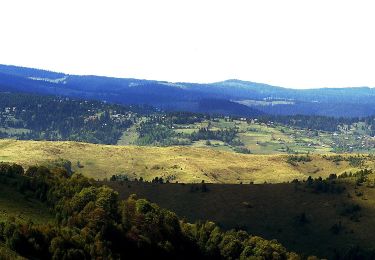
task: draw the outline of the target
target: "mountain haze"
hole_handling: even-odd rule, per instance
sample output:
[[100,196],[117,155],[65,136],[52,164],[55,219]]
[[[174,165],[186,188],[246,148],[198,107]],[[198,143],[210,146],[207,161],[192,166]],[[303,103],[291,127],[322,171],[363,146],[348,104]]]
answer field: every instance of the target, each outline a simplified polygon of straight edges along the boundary
[[298,90],[289,88],[285,88],[258,83],[232,79],[227,81],[205,84],[179,82],[175,83],[170,82],[127,78],[117,78],[91,75],[85,76],[71,75],[43,70],[5,65],[0,65],[0,91],[7,92],[22,92],[52,95],[60,95],[80,98],[100,100],[120,104],[145,104],[169,111],[185,111],[253,117],[263,114],[286,115],[302,114],[307,115],[323,115],[339,117],[349,117],[366,116],[375,114],[375,89],[367,87],[351,88],[327,88]]

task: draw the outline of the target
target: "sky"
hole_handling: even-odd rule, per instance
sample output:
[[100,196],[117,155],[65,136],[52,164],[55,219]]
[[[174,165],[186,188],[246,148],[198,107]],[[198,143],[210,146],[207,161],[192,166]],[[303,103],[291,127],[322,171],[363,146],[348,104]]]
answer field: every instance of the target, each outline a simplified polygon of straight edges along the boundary
[[257,1],[247,0],[134,0],[130,1],[122,0],[60,0],[1,0],[0,5],[0,63],[40,68],[74,74],[89,74],[182,82],[214,82],[230,79],[238,79],[294,88],[375,86],[375,27],[374,1],[320,0],[261,0]]

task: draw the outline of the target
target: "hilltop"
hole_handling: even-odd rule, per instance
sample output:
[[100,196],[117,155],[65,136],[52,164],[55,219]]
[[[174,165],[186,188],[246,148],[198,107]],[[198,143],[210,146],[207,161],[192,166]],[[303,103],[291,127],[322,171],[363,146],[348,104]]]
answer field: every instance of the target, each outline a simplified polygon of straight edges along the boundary
[[[348,155],[341,156],[338,160],[332,155],[327,156],[316,154],[295,156],[282,154],[264,155],[242,154],[231,152],[203,148],[176,146],[168,147],[155,147],[121,146],[102,145],[74,142],[23,141],[4,139],[0,141],[0,161],[19,163],[25,167],[36,164],[50,163],[58,159],[63,159],[71,162],[73,171],[97,179],[108,179],[113,175],[123,175],[130,179],[141,178],[151,181],[154,177],[160,177],[171,182],[197,183],[203,180],[208,183],[261,183],[265,182],[276,183],[291,181],[295,179],[305,179],[311,175],[315,177],[326,177],[333,173],[339,174],[356,170],[365,166],[374,167],[374,161],[372,156],[361,155],[357,161],[356,156]],[[354,158],[352,163],[349,158]]]

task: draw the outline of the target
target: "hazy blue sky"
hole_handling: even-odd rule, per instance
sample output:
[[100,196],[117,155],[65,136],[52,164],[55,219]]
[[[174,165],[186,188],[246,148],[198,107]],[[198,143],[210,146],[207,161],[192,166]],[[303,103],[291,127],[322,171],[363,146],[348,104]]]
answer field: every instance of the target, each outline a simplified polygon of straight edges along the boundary
[[375,86],[375,7],[374,1],[316,0],[282,0],[268,1],[234,0],[228,1],[212,0],[149,0],[118,1],[52,0],[5,0],[0,2],[0,63],[34,67],[79,74],[93,74],[175,81],[210,82],[234,78],[296,88],[321,87]]

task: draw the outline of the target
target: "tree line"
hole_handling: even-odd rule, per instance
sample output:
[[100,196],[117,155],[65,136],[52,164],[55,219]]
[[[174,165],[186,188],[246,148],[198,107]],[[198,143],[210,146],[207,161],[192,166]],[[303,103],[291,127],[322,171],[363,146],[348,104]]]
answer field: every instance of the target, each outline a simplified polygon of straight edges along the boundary
[[211,222],[200,222],[193,224],[188,223],[178,218],[176,214],[144,199],[138,199],[134,194],[126,200],[119,200],[117,192],[79,174],[69,173],[63,166],[51,169],[41,166],[30,166],[26,171],[19,165],[1,163],[0,168],[0,181],[16,188],[21,192],[44,202],[51,210],[55,216],[55,222],[46,224],[35,224],[31,222],[21,223],[11,219],[0,223],[0,242],[13,251],[24,257],[35,259],[182,259],[249,259],[253,258],[270,259],[302,259],[299,255],[287,250],[275,240],[266,240],[239,230],[222,231],[219,226]]
[[[64,140],[81,141],[95,143],[112,144],[116,144],[123,132],[125,130],[132,125],[138,113],[148,112],[148,108],[143,108],[140,106],[124,106],[109,104],[103,102],[82,100],[76,100],[69,98],[42,96],[26,94],[5,93],[1,93],[0,98],[0,129],[0,138],[11,137],[23,140]],[[21,129],[21,131],[11,131],[14,129]]]

